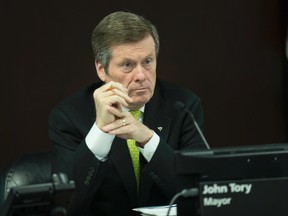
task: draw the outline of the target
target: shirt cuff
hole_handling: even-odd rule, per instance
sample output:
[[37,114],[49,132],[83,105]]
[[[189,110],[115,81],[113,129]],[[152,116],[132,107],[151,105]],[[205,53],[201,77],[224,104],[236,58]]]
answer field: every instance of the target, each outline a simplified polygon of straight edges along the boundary
[[147,161],[148,161],[149,163],[152,158],[158,146],[160,141],[160,137],[153,131],[153,135],[149,142],[145,144],[144,148],[138,147],[139,150]]
[[114,140],[115,136],[116,135],[111,135],[103,132],[103,131],[99,129],[95,122],[87,135],[85,139],[87,147],[90,149],[95,156],[95,157],[101,161],[105,161],[106,160],[111,148],[113,140]]

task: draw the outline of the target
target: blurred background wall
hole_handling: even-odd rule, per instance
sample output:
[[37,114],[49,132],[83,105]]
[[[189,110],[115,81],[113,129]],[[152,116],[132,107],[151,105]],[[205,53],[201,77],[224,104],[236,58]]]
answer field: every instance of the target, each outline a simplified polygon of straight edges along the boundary
[[158,63],[158,76],[193,90],[201,97],[205,111],[205,119],[204,132],[211,147],[287,142],[287,60],[285,56],[285,44],[287,20],[287,10],[285,13],[285,0],[205,0],[201,1],[187,0],[170,1],[132,0],[82,1],[52,0],[48,1],[31,0],[23,1],[0,1],[0,28],[1,62],[0,66],[1,78],[0,94],[1,98],[0,115],[0,169],[24,153],[49,148],[48,129],[48,116],[51,109],[63,98],[79,88],[97,80],[94,65],[90,39],[92,30],[102,17],[113,11],[122,10],[138,13],[149,19],[158,27],[161,45]]

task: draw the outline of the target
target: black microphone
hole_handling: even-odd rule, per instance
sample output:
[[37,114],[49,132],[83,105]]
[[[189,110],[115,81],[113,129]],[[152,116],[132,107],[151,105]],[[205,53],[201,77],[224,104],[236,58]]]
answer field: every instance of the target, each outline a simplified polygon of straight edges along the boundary
[[202,139],[203,140],[205,145],[208,148],[206,149],[210,149],[210,147],[201,130],[192,112],[189,111],[185,106],[185,104],[179,101],[176,101],[175,105],[175,109],[176,108],[179,110],[184,109],[185,113],[186,111],[192,119],[195,126]]

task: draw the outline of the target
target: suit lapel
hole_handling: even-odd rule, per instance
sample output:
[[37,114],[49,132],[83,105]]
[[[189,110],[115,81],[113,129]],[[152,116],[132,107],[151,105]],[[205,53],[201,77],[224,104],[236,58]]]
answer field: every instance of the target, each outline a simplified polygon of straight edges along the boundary
[[138,202],[137,197],[137,189],[133,166],[131,161],[130,156],[129,150],[127,146],[126,140],[115,137],[111,148],[110,157],[120,176],[124,183],[129,195],[130,199],[133,203],[133,206],[137,206]]
[[146,104],[145,108],[144,121],[143,119],[144,124],[154,131],[159,135],[161,139],[167,141],[171,125],[171,120],[172,120],[168,113],[165,113],[165,106],[167,106],[166,102],[165,101],[162,97],[160,93],[158,88],[156,88],[154,95],[148,103]]
[[[138,202],[137,197],[137,191],[136,180],[134,175],[134,171],[131,159],[130,160],[130,155],[129,150],[127,146],[126,140],[116,137],[115,138],[111,147],[110,156],[109,156],[111,159],[121,179],[122,179],[128,193],[131,201],[133,202],[133,206],[137,206]],[[94,103],[93,92],[91,92],[90,100],[90,104],[93,110],[92,118],[95,122],[96,116],[96,112]],[[103,84],[99,84],[101,85],[94,87],[97,88]]]
[[[167,106],[164,99],[161,96],[159,89],[156,88],[155,91],[153,98],[145,105],[145,111],[143,123],[155,132],[160,138],[161,139],[167,141],[171,126],[171,122],[172,120],[170,116],[166,113],[164,112],[165,108],[164,106]],[[151,190],[153,182],[153,180],[145,174],[146,175],[140,175],[140,195],[139,200],[140,206],[143,202],[143,204],[147,203],[148,198],[149,200],[149,195],[151,195]],[[142,166],[143,164],[143,160],[141,164]]]
[[[115,137],[114,141],[111,148],[110,157],[112,161],[124,183],[129,195],[130,199],[133,203],[133,206],[138,206],[138,201],[136,181],[134,174],[133,166],[130,158],[130,154],[127,145],[126,140]],[[169,133],[171,126],[171,118],[168,114],[163,111],[165,106],[167,106],[159,91],[156,86],[154,95],[151,99],[145,106],[145,112],[144,116],[143,123],[158,134],[160,137],[160,139],[167,141]],[[146,175],[142,174],[142,169],[146,162],[141,154],[141,158],[140,162],[141,166],[140,181],[140,190],[139,203],[147,203],[151,190],[153,182],[151,178]]]

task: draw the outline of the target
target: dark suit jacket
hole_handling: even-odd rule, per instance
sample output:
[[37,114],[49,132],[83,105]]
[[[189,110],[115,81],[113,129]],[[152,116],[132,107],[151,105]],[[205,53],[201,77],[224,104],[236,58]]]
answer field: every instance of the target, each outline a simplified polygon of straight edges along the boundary
[[85,138],[90,129],[95,121],[95,110],[92,92],[101,85],[101,83],[93,84],[69,97],[59,104],[51,113],[49,121],[49,135],[52,142],[57,159],[53,167],[53,172],[63,172],[67,173],[69,178],[75,180],[76,184],[76,190],[73,198],[71,202],[70,215],[98,215],[102,216],[109,215],[121,215],[126,216],[135,214],[130,209],[140,206],[159,205],[167,205],[173,196],[178,192],[176,186],[176,178],[174,164],[174,150],[179,150],[191,148],[206,148],[194,125],[192,120],[187,113],[182,110],[177,110],[174,106],[175,102],[179,100],[185,104],[187,109],[194,113],[196,119],[201,127],[203,120],[203,112],[199,97],[190,91],[157,79],[154,95],[146,105],[143,123],[160,135],[160,143],[149,164],[141,154],[140,162],[141,166],[140,177],[140,188],[137,195],[135,176],[134,177],[132,164],[127,146],[125,140],[116,137],[113,142],[110,154],[108,160],[104,162],[97,160],[85,143]]

